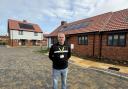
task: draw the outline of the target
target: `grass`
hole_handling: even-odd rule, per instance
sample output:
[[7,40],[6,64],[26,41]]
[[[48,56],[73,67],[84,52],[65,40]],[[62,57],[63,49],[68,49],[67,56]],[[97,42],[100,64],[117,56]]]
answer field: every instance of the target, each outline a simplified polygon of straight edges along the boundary
[[49,52],[49,48],[45,47],[42,47],[41,49],[36,52],[38,52],[44,54]]

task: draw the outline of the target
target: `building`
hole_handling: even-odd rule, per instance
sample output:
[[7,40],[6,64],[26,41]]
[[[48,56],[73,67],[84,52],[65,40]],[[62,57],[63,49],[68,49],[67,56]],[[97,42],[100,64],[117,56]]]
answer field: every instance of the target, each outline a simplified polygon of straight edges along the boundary
[[42,41],[42,46],[46,46],[47,48],[48,44],[48,35],[50,34],[43,34],[43,38],[44,37]]
[[30,23],[25,20],[21,21],[20,21],[9,19],[8,22],[8,29],[9,41],[9,45],[12,46],[39,46],[43,44],[41,43],[43,39],[43,33],[40,27],[36,24]]
[[8,43],[9,37],[7,36],[0,36],[0,45],[7,45]]
[[51,33],[48,40],[50,45],[49,46],[50,48],[51,44],[52,44],[56,42],[57,33],[59,32],[63,32],[66,34],[66,38],[73,48],[72,50],[76,55],[86,57],[90,57],[99,58],[100,60],[105,59],[106,61],[110,61],[115,63],[126,64],[127,66],[128,62],[128,9],[124,9],[124,10],[113,12],[106,13],[92,17],[85,19],[69,23],[67,23],[64,21],[62,21],[60,26]]

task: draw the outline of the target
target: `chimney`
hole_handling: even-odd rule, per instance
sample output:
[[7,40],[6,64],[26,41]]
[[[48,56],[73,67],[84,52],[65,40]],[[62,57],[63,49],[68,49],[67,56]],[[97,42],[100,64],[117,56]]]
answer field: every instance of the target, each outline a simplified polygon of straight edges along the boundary
[[23,22],[27,22],[27,20],[23,20]]
[[66,24],[68,22],[64,21],[61,21],[61,26]]

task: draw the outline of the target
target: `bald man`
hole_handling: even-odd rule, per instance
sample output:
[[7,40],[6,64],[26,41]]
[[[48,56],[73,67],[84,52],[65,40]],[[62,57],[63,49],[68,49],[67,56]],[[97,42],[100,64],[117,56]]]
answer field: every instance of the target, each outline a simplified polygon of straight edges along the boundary
[[62,84],[61,88],[63,89],[67,89],[66,83],[68,70],[68,61],[71,56],[71,51],[70,46],[65,43],[65,34],[63,33],[58,33],[58,43],[52,45],[49,52],[49,58],[52,60],[53,64],[53,73],[52,71],[53,75],[52,73],[53,81],[53,89],[58,89],[58,80],[61,75],[61,86]]

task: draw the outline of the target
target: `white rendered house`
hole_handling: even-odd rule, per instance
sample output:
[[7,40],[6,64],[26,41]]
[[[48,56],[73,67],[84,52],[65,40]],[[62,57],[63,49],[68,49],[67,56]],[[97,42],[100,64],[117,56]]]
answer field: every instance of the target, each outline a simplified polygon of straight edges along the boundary
[[28,23],[26,20],[22,21],[18,21],[9,19],[8,22],[8,27],[9,41],[9,45],[12,46],[40,46],[42,42],[43,38],[43,33],[40,27],[36,24]]

